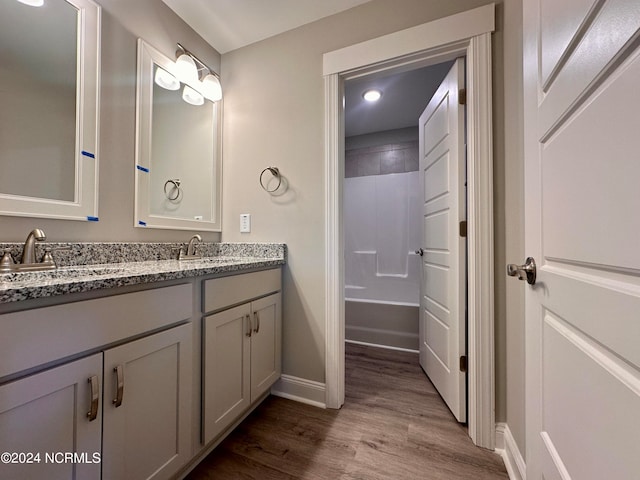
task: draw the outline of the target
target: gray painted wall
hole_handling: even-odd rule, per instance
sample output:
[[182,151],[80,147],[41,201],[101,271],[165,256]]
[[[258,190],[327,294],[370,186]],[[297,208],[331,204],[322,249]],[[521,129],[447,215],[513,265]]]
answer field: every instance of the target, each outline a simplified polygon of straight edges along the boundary
[[[222,79],[225,90],[223,237],[224,241],[283,241],[289,246],[289,262],[284,274],[283,370],[286,374],[323,382],[325,354],[324,164],[324,88],[322,76],[322,54],[337,49],[489,3],[485,0],[374,0],[369,3],[223,55],[222,60]],[[505,262],[523,259],[522,212],[522,144],[521,4],[520,0],[497,1],[497,30],[493,37],[494,68],[495,168],[496,340],[497,421],[508,422],[520,449],[524,453],[524,386],[523,287],[513,282],[507,284],[504,274]],[[257,178],[262,169],[271,165],[278,166],[290,185],[289,193],[281,197],[271,197],[259,188]],[[238,218],[241,213],[252,213],[253,231],[247,235],[238,233]]]
[[[183,44],[215,70],[220,71],[220,55],[166,6],[161,0],[97,0],[102,6],[101,114],[100,118],[99,223],[0,216],[1,242],[24,241],[28,232],[36,226],[42,228],[50,241],[185,241],[191,236],[190,232],[181,231],[142,229],[133,227],[134,188],[136,58],[136,41],[139,36],[171,58],[175,55],[176,42]],[[220,234],[208,233],[202,236],[209,241],[219,240]]]

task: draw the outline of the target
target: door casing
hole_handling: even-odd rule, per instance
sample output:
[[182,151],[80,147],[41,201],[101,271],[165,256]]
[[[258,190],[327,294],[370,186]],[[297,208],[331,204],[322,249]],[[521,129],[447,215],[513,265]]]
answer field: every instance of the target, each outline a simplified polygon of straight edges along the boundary
[[495,449],[494,301],[493,202],[492,84],[491,34],[495,28],[495,5],[484,6],[324,54],[323,69],[325,88],[325,311],[326,338],[325,375],[325,403],[328,408],[339,408],[344,402],[344,235],[342,221],[342,188],[344,168],[344,122],[343,95],[344,81],[379,71],[406,71],[451,60],[464,55],[467,62],[467,87],[468,235],[468,426],[469,435],[475,444],[490,449]]

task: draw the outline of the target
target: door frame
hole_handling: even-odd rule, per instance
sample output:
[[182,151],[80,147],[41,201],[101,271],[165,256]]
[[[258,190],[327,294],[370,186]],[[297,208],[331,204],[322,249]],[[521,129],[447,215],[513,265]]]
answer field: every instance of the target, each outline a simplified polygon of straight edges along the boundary
[[343,99],[344,81],[384,70],[410,70],[464,56],[466,60],[467,128],[468,322],[468,433],[475,444],[493,450],[495,445],[494,291],[493,208],[492,74],[491,34],[495,29],[495,4],[487,5],[327,53],[323,54],[323,70],[325,90],[325,325],[326,342],[325,361],[325,400],[327,408],[339,408],[344,404],[345,376],[344,260],[343,201],[344,153],[344,116]]

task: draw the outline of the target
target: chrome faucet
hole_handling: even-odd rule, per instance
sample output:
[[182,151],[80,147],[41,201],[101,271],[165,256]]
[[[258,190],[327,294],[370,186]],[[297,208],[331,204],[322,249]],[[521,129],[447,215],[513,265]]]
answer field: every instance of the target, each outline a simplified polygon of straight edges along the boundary
[[36,261],[35,250],[35,245],[37,241],[44,241],[46,237],[45,233],[40,229],[36,228],[29,233],[25,242],[20,263],[15,263],[11,253],[11,249],[6,249],[0,260],[0,272],[4,273],[11,272],[38,271],[57,269],[53,254],[54,251],[65,250],[70,250],[70,247],[47,248],[41,261]]
[[200,259],[201,255],[197,251],[197,247],[199,243],[202,243],[202,239],[200,235],[197,234],[192,236],[188,243],[186,253],[181,248],[178,256],[178,260],[189,260]]
[[35,254],[35,245],[36,241],[44,241],[46,237],[45,233],[40,229],[36,228],[29,233],[25,242],[22,255],[21,262],[22,265],[32,264],[36,263]]

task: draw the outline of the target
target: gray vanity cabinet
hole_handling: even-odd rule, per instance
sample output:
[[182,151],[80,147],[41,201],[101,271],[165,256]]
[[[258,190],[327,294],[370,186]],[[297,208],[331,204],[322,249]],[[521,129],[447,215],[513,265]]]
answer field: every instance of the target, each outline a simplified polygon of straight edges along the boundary
[[103,463],[102,478],[108,480],[129,479],[134,480],[152,479],[157,480],[170,478],[191,458],[191,358],[192,324],[187,324],[104,351]]
[[37,453],[40,459],[25,464],[18,456],[19,465],[0,462],[0,479],[123,480],[172,479],[192,456],[193,329],[192,325],[193,285],[181,284],[131,293],[21,311],[0,315],[0,327],[8,334],[0,339],[0,452]]
[[[220,307],[224,304],[207,301],[207,296],[225,299],[229,302],[247,301],[239,305],[207,316],[203,319],[203,407],[204,445],[208,444],[226,430],[253,404],[262,398],[279,378],[281,373],[281,316],[280,269],[207,281],[205,287],[205,304]],[[219,295],[224,292],[234,292],[233,295]]]
[[[0,478],[7,480],[19,480],[31,478],[64,479],[100,479],[101,442],[102,422],[101,393],[102,381],[102,354],[100,353],[0,386],[0,449],[4,455],[0,465]],[[74,463],[64,456],[74,452],[78,453],[82,461]],[[93,379],[94,401],[92,410],[92,386]]]
[[268,391],[273,384],[280,378],[281,372],[281,294],[277,293],[266,297],[251,302],[253,325],[251,339],[251,403],[255,402]]
[[[0,478],[21,480],[26,478],[119,480],[170,479],[191,457],[190,441],[191,401],[191,324],[185,324],[25,378],[0,387],[0,451],[25,454],[38,453],[38,457],[16,458],[16,464],[0,463]],[[71,461],[65,454],[76,454]]]
[[72,298],[35,299],[19,304],[17,309],[0,309],[0,415],[0,451],[17,455],[0,460],[0,479],[46,478],[50,480],[164,480],[181,478],[263,399],[281,375],[281,271],[280,267],[222,276],[195,277],[142,288],[124,287],[99,295],[89,294]]
[[205,445],[216,437],[250,406],[250,365],[251,353],[250,348],[251,340],[247,333],[247,319],[251,314],[250,304],[245,304],[204,318],[204,339],[205,349],[203,361],[204,393],[204,401],[203,416]]

